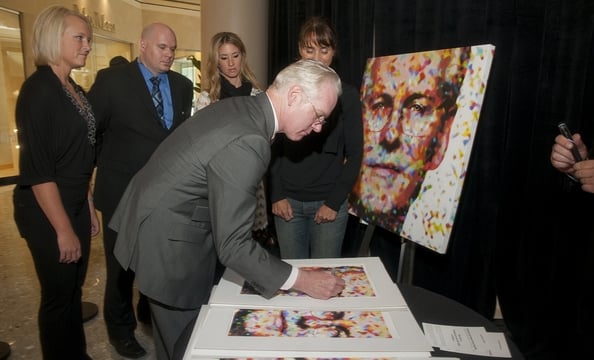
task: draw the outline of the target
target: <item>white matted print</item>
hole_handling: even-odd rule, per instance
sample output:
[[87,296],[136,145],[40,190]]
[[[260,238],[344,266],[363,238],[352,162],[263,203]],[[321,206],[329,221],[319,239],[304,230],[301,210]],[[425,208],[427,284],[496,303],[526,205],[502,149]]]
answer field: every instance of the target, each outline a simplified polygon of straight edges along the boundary
[[239,357],[328,357],[332,358],[355,357],[391,357],[398,356],[427,357],[432,349],[412,315],[408,309],[360,310],[324,310],[243,308],[208,306],[203,306],[186,352],[186,358],[205,356],[220,358]]
[[285,291],[279,290],[274,297],[267,299],[256,293],[250,285],[238,274],[231,269],[227,268],[218,285],[214,288],[209,303],[211,305],[246,306],[252,306],[276,308],[280,307],[340,309],[374,309],[406,307],[406,303],[399,290],[393,282],[379,258],[375,257],[362,257],[358,258],[304,259],[284,260],[295,266],[307,268],[326,269],[343,278],[346,283],[345,289],[336,297],[326,300],[315,299],[296,291]]

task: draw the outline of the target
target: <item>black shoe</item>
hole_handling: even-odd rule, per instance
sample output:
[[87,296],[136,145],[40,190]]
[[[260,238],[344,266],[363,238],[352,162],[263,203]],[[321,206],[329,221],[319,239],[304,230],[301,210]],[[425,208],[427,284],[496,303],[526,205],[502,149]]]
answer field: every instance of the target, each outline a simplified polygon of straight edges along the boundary
[[133,337],[126,339],[110,339],[110,342],[121,356],[134,359],[139,358],[147,354],[145,350],[138,342],[135,337]]
[[148,300],[145,296],[141,294],[141,295],[138,302],[136,310],[137,316],[137,320],[142,323],[148,325],[152,325],[150,307],[148,301]]

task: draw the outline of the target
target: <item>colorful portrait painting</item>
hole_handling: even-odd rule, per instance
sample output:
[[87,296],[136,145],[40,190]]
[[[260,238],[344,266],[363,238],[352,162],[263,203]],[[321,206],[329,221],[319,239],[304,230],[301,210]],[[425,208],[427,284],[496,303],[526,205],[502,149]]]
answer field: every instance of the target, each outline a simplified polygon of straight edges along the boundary
[[363,109],[364,141],[364,157],[359,177],[349,198],[350,212],[371,224],[382,227],[437,252],[445,253],[452,228],[467,168],[494,52],[494,45],[480,45],[372,58],[368,59],[361,87],[361,98]]
[[[356,309],[349,307],[338,308],[312,307],[304,303],[299,307],[277,307],[204,305],[201,309],[184,358],[228,359],[233,358],[291,358],[308,359],[330,358],[336,359],[361,357],[367,359],[415,357],[429,358],[432,348],[409,308],[362,308]],[[305,299],[301,297],[292,299]]]
[[358,338],[391,338],[392,336],[380,311],[318,311],[291,309],[239,309],[235,312],[228,336],[284,337]]
[[[375,296],[375,293],[370,283],[364,268],[363,266],[341,266],[331,267],[310,266],[301,268],[311,270],[325,270],[331,272],[337,276],[341,277],[345,282],[345,288],[337,297],[350,297]],[[303,293],[296,290],[278,290],[275,296],[307,296]],[[241,294],[259,294],[248,282],[245,282],[241,290]]]

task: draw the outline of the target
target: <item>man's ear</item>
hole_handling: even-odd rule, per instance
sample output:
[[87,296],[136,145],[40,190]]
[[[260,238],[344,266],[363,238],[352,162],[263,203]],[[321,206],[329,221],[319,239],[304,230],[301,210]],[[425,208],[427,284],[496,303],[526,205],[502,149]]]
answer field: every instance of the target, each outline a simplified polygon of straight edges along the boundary
[[289,88],[287,95],[287,102],[290,107],[294,104],[298,104],[301,102],[301,98],[303,95],[303,89],[298,85],[294,85]]
[[432,170],[436,169],[442,161],[448,148],[451,126],[455,117],[455,112],[443,120],[443,125],[436,134],[433,138],[433,140],[427,153],[428,158],[423,167],[425,171]]

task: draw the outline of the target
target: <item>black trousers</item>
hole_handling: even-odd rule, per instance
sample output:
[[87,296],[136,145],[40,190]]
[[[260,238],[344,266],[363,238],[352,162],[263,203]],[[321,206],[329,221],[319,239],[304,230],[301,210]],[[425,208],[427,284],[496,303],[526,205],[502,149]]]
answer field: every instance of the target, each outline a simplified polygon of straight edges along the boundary
[[77,360],[86,359],[86,340],[84,332],[82,317],[82,288],[87,272],[90,250],[90,215],[86,195],[80,204],[74,208],[66,206],[73,227],[81,243],[82,257],[78,262],[69,264],[59,263],[59,251],[56,234],[54,229],[37,203],[31,191],[15,189],[14,198],[14,218],[21,235],[26,241],[31,253],[39,282],[41,291],[41,298],[38,316],[38,322],[40,341],[44,360]]
[[106,279],[103,309],[104,318],[107,328],[108,336],[113,339],[127,339],[133,337],[137,324],[132,301],[133,295],[134,272],[129,270],[124,270],[119,263],[113,253],[115,242],[118,234],[107,226],[113,214],[113,211],[102,211],[102,226],[106,264]]

